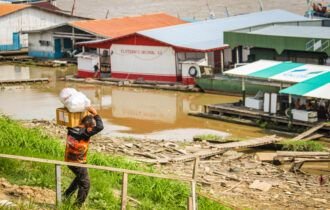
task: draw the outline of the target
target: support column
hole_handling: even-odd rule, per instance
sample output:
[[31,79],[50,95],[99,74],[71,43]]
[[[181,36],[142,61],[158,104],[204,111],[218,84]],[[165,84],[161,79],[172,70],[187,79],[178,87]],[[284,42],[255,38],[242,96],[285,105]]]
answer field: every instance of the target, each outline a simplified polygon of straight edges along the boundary
[[75,47],[75,30],[73,26],[72,28],[72,49],[76,48]]
[[289,109],[288,110],[289,114],[288,112],[289,117],[289,121],[288,126],[290,127],[292,124],[292,118],[293,120],[292,115],[292,110],[291,112],[292,108],[291,109],[292,105],[292,96],[290,93],[289,98]]
[[209,65],[208,63],[209,61],[208,53],[206,51],[205,54],[206,64]]
[[246,79],[242,78],[242,93],[243,107],[245,105],[246,93],[245,80]]
[[236,64],[240,63],[239,60],[239,48],[237,45],[236,50]]
[[223,74],[224,70],[224,50],[220,50],[220,58],[221,66],[220,73]]

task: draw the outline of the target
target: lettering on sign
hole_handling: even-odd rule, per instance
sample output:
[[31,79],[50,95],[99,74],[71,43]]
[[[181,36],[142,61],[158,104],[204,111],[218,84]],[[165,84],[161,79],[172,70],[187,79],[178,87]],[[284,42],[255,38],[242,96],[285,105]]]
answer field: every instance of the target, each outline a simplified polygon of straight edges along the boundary
[[162,55],[163,53],[162,51],[156,50],[139,50],[125,49],[121,49],[121,54],[133,54],[148,55]]

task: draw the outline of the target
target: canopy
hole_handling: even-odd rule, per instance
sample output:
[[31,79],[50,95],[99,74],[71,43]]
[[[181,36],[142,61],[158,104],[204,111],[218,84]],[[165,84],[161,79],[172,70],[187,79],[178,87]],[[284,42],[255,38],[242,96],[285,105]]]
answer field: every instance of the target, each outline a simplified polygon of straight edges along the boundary
[[277,82],[290,83],[298,83],[324,74],[330,71],[330,66],[315,65],[309,64],[298,63],[288,62],[272,61],[266,60],[259,60],[259,61],[236,68],[225,72],[225,74],[238,77],[255,79],[271,81]]
[[285,89],[281,90],[280,93],[285,94],[297,95],[301,96],[317,98],[326,99],[330,99],[330,71],[320,75],[304,81]]

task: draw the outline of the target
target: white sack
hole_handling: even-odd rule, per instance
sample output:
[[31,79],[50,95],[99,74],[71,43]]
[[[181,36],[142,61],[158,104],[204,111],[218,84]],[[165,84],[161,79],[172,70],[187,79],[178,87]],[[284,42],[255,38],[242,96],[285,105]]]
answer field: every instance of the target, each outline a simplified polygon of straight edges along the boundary
[[[86,108],[90,106],[91,104],[91,102],[83,93],[79,92],[72,88],[65,88],[68,89],[73,89],[71,90],[62,90],[61,94],[60,95],[62,103],[64,104],[67,109],[71,112],[82,112],[86,110]],[[63,91],[63,95],[62,93]],[[72,91],[73,90],[75,91]]]
[[64,104],[66,100],[74,94],[78,92],[73,88],[64,88],[60,93],[60,101]]

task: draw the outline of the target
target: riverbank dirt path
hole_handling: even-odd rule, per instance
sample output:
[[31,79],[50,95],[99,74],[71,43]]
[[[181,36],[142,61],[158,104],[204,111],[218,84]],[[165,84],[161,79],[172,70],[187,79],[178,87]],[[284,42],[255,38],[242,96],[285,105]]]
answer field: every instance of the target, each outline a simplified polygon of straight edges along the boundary
[[[272,164],[258,161],[255,157],[255,154],[250,152],[230,150],[207,159],[202,159],[199,165],[198,174],[199,188],[200,194],[228,204],[236,209],[290,209],[294,210],[299,209],[320,209],[329,210],[330,196],[330,192],[329,175],[324,176],[327,180],[325,184],[320,185],[319,180],[319,175],[306,174],[302,173],[292,173]],[[113,155],[123,156],[130,159],[145,162],[152,162],[157,157],[179,157],[188,152],[191,153],[199,151],[203,149],[212,147],[212,144],[207,142],[173,142],[163,141],[135,140],[131,138],[110,138],[105,136],[97,135],[92,139],[91,148],[96,151]],[[153,164],[162,174],[173,174],[181,176],[192,176],[193,162],[188,162],[173,162],[165,164]],[[66,127],[58,126],[54,122],[44,121],[25,121],[23,124],[28,127],[39,127],[50,135],[54,135],[63,140],[63,147],[66,134]]]

